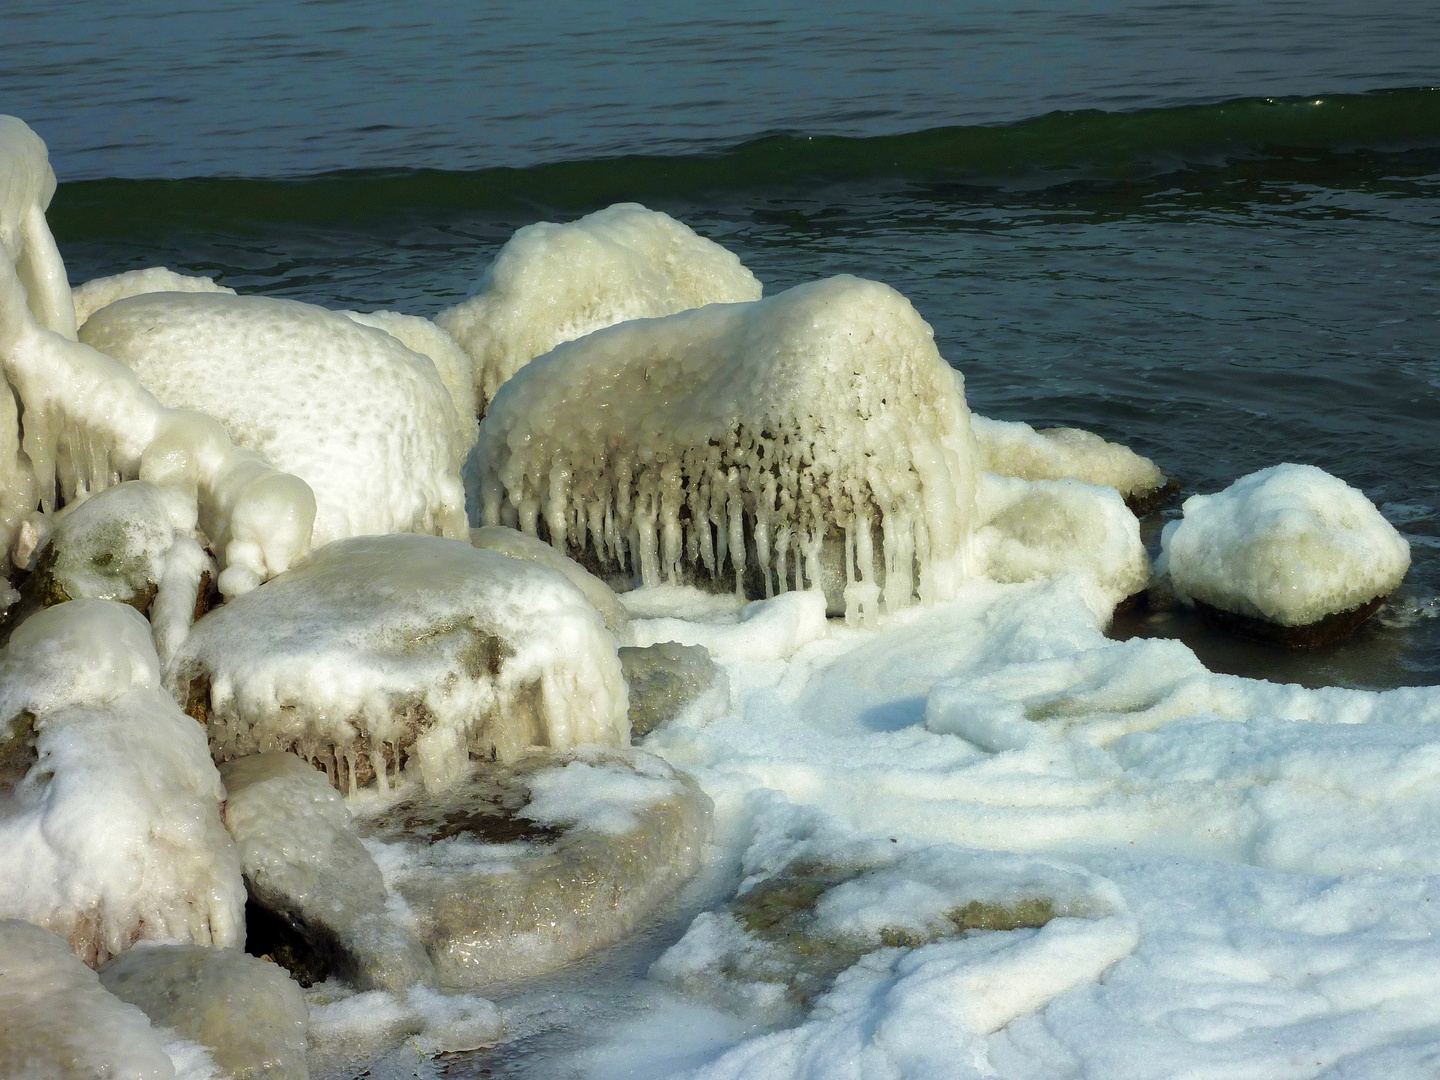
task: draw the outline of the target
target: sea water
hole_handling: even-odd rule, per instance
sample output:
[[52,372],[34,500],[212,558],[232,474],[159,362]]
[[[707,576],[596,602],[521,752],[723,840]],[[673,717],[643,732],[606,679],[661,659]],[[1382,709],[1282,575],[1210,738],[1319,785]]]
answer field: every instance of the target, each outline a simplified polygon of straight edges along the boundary
[[[73,281],[159,263],[248,292],[430,315],[473,293],[485,263],[518,226],[566,219],[626,198],[666,211],[737,253],[771,292],[825,275],[852,272],[899,288],[935,328],[941,354],[965,374],[971,408],[990,417],[1086,427],[1152,457],[1190,493],[1216,491],[1247,472],[1285,461],[1314,464],[1362,489],[1411,542],[1412,571],[1385,609],[1347,643],[1304,655],[1226,640],[1182,614],[1137,612],[1117,619],[1114,637],[1182,637],[1211,669],[1282,682],[1379,688],[1440,683],[1440,90],[1434,89],[1440,22],[1418,2],[1182,3],[748,4],[555,5],[201,2],[127,5],[17,3],[6,8],[0,110],[25,117],[47,141],[61,185],[49,215]],[[702,1020],[632,980],[690,921],[678,910],[667,925],[510,1005],[521,1038],[507,1057],[453,1063],[457,1075],[534,1070],[587,1041],[563,1017],[649,1004],[695,1036],[667,1049],[679,1064],[739,1035],[707,1013]],[[1147,537],[1178,512],[1178,498],[1147,521]]]

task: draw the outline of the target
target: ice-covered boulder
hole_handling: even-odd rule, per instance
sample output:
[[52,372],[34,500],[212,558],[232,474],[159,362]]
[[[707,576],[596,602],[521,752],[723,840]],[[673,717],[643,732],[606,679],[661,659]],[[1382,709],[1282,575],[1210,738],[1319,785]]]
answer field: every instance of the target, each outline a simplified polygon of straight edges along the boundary
[[[163,407],[124,365],[76,340],[74,307],[63,265],[43,214],[56,185],[43,142],[19,119],[0,116],[0,367],[14,395],[0,394],[0,548],[7,560],[21,520],[39,503],[44,510],[82,499],[119,481],[136,478],[177,483],[194,492],[200,522],[224,568],[220,589],[234,595],[287,568],[309,545],[315,510],[314,494],[302,480],[279,471],[260,455],[236,446],[217,421],[199,412]],[[14,408],[18,397],[24,423]]]
[[131,607],[106,600],[75,600],[41,611],[19,626],[0,655],[0,757],[14,782],[0,797],[0,917],[21,917],[60,933],[82,959],[95,964],[141,940],[168,940],[226,947],[241,944],[244,895],[238,856],[219,816],[223,790],[201,730],[160,688],[160,670],[147,621]]
[[[220,766],[226,790],[225,823],[238,848],[251,904],[284,924],[258,926],[255,914],[247,919],[248,949],[271,956],[307,983],[337,975],[359,989],[402,989],[435,978],[430,961],[410,928],[387,908],[388,895],[382,874],[353,829],[349,810],[326,776],[291,753],[273,752],[235,759]],[[271,928],[273,941],[260,941]]]
[[537,976],[627,935],[697,871],[708,835],[710,803],[695,784],[653,756],[634,750],[591,751],[568,756],[532,755],[512,766],[486,765],[447,790],[406,799],[356,823],[391,885],[413,911],[420,937],[430,951],[442,984],[492,989]]
[[1056,577],[1076,571],[1089,575],[1111,607],[1144,590],[1152,573],[1139,530],[1139,523],[1112,486],[1095,486],[1073,480],[1029,481],[982,472],[977,494],[979,526],[975,539],[977,561],[983,575],[1004,583]]
[[217,284],[209,277],[180,274],[163,267],[148,267],[90,280],[72,290],[76,324],[81,327],[94,312],[118,300],[141,294],[163,292],[210,292],[235,295],[235,290]]
[[761,285],[733,254],[665,214],[632,203],[618,204],[566,224],[539,222],[518,230],[486,269],[479,294],[441,313],[435,321],[451,333],[473,358],[476,391],[482,415],[501,384],[532,359],[564,342],[626,320],[657,317],[709,304],[755,300],[761,296]]
[[1131,510],[1139,515],[1151,509],[1175,487],[1153,462],[1121,444],[1108,442],[1094,433],[1075,428],[1055,427],[1038,430],[1022,422],[995,420],[972,414],[972,429],[976,438],[980,468],[997,475],[1034,481],[1073,479],[1087,484],[1114,487]]
[[187,632],[199,608],[204,606],[215,571],[212,561],[195,537],[197,523],[195,502],[184,489],[129,480],[60,511],[46,522],[52,528],[32,571],[21,586],[22,601],[8,612],[0,635],[37,610],[70,600],[87,598],[116,600],[150,616],[157,649],[164,661]]
[[891,609],[948,596],[961,576],[974,512],[975,471],[966,405],[958,380],[936,351],[931,329],[900,294],[879,283],[844,276],[807,284],[753,303],[718,305],[615,326],[562,345],[524,367],[499,390],[480,429],[481,503],[486,524],[509,524],[600,565],[632,566],[646,586],[700,573],[764,596],[817,582],[827,536],[843,537],[846,613],[857,616],[884,604]]
[[343,792],[377,780],[382,787],[409,765],[432,787],[463,773],[472,756],[513,759],[532,746],[566,749],[583,744],[626,745],[629,739],[624,684],[613,638],[582,594],[556,570],[473,548],[468,542],[414,535],[351,538],[317,549],[302,567],[212,611],[197,622],[165,676],[177,699],[206,724],[217,761],[283,748],[320,765]]
[[[0,1075],[10,1080],[174,1080],[177,1071],[164,1040],[139,1008],[123,1002],[103,988],[97,975],[78,960],[60,937],[22,920],[0,919]],[[190,1080],[215,1076],[213,1071],[183,1073]]]
[[629,616],[613,590],[604,582],[554,547],[534,537],[503,526],[487,526],[470,530],[470,542],[477,548],[494,551],[512,558],[538,563],[559,571],[578,588],[595,608],[619,644],[628,644],[630,637]]
[[621,647],[619,654],[629,693],[629,713],[632,738],[643,737],[677,716],[689,706],[711,691],[725,692],[728,688],[728,678],[703,646],[664,641],[641,647]]
[[409,531],[464,536],[464,498],[459,475],[468,444],[449,393],[432,360],[410,350],[389,333],[322,308],[285,299],[205,293],[155,293],[122,299],[93,314],[81,331],[82,341],[122,362],[165,406],[202,411],[218,420],[232,440],[304,480],[315,493],[317,508],[311,540],[316,545],[355,535]]
[[278,966],[236,950],[206,948],[190,945],[155,945],[131,949],[106,964],[99,972],[100,983],[115,997],[142,1010],[153,1024],[208,1048],[215,1063],[232,1080],[308,1080],[306,1053],[308,1012],[302,989]]
[[1182,518],[1165,526],[1157,573],[1167,574],[1177,595],[1203,613],[1244,634],[1293,645],[1317,645],[1343,637],[1371,615],[1402,580],[1410,564],[1409,544],[1362,493],[1313,465],[1280,464],[1248,475],[1218,494],[1193,496],[1184,502]]

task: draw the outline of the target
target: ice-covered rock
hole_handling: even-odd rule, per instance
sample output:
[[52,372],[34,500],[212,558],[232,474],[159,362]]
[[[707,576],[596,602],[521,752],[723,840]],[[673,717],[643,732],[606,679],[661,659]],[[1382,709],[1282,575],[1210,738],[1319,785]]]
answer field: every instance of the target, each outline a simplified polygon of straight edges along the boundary
[[353,535],[401,532],[465,535],[464,498],[459,475],[467,447],[462,423],[433,361],[408,349],[392,335],[329,310],[285,299],[203,293],[159,293],[129,297],[93,314],[81,331],[81,340],[120,361],[167,407],[201,410],[219,421],[232,440],[309,483],[317,502],[312,542],[317,545]]
[[516,530],[502,526],[487,526],[470,530],[470,542],[477,548],[494,551],[512,558],[538,563],[559,571],[579,589],[601,616],[606,626],[622,645],[630,641],[629,615],[612,589],[604,582],[551,545]]
[[1143,590],[1151,579],[1150,565],[1139,532],[1139,523],[1114,489],[1068,480],[1023,480],[982,472],[977,493],[979,527],[974,541],[980,572],[998,582],[1013,582],[1055,577],[1078,571],[1089,574],[1111,607]]
[[106,964],[98,973],[102,986],[117,998],[142,1010],[154,1025],[171,1030],[207,1048],[215,1062],[231,1080],[308,1080],[306,1059],[308,1012],[302,991],[280,967],[239,951],[186,945],[157,945],[132,948]]
[[121,299],[141,294],[163,292],[210,292],[235,295],[235,290],[217,284],[209,277],[180,274],[163,267],[148,267],[90,280],[72,290],[76,324],[81,327],[95,311]]
[[168,940],[226,947],[242,943],[244,891],[238,856],[219,816],[223,790],[200,728],[160,689],[160,673],[148,622],[131,607],[106,600],[75,600],[41,611],[19,626],[0,656],[0,760],[14,783],[0,797],[0,916],[24,918],[60,933],[82,959],[95,964],[141,940]]
[[441,313],[436,321],[453,335],[473,358],[476,391],[482,414],[500,386],[533,358],[564,342],[626,320],[658,317],[709,304],[755,300],[761,296],[761,285],[733,254],[665,214],[632,203],[618,204],[565,224],[538,222],[518,230],[486,269],[479,294]]
[[1402,580],[1410,563],[1409,544],[1362,493],[1312,465],[1282,464],[1248,475],[1218,494],[1193,496],[1184,502],[1182,518],[1165,526],[1157,573],[1168,575],[1177,596],[1241,632],[1291,644],[1319,644],[1345,635],[1366,619]]
[[900,294],[881,284],[843,276],[797,287],[754,303],[718,305],[615,326],[564,344],[526,366],[500,389],[480,430],[481,500],[485,523],[511,525],[605,565],[632,566],[646,585],[678,582],[693,571],[745,588],[750,573],[754,596],[815,584],[827,535],[844,536],[847,615],[858,616],[878,609],[882,597],[889,610],[949,595],[961,576],[974,512],[975,471],[966,404],[958,380],[936,351],[931,329]]
[[[332,982],[310,990],[310,1061],[312,1075],[339,1078],[368,1074],[376,1076],[405,1075],[401,1070],[417,1066],[416,1056],[469,1051],[495,1045],[505,1034],[505,1025],[494,1003],[475,994],[415,986],[402,993],[378,990],[355,993]],[[445,1072],[456,1073],[453,1065]]]
[[1134,513],[1143,513],[1174,488],[1155,463],[1121,444],[1109,442],[1091,432],[1067,427],[1036,429],[1022,422],[995,420],[972,414],[972,427],[977,443],[980,468],[998,475],[1034,481],[1073,479],[1087,484],[1114,487]]
[[167,660],[207,600],[208,585],[215,577],[213,562],[196,539],[196,503],[184,489],[128,480],[54,514],[53,526],[32,573],[22,582],[20,603],[6,614],[6,626],[16,625],[37,610],[73,599],[87,598],[116,600],[150,616],[157,649],[163,660]]
[[207,614],[196,625],[167,671],[167,685],[197,718],[204,718],[217,761],[284,748],[322,766],[343,792],[377,780],[382,788],[410,764],[430,787],[464,773],[472,756],[512,759],[534,745],[561,750],[584,744],[625,745],[629,740],[625,688],[613,638],[582,594],[557,571],[440,537],[393,535],[355,538],[321,547],[299,568]]
[[420,938],[430,951],[443,985],[494,988],[539,975],[627,935],[697,871],[708,834],[710,803],[693,783],[657,758],[634,750],[579,751],[574,756],[531,755],[511,767],[483,765],[466,781],[444,791],[408,798],[356,823],[392,888],[414,912]]
[[[315,514],[314,494],[301,479],[279,471],[258,454],[237,447],[216,420],[199,412],[163,407],[124,365],[76,340],[74,308],[63,265],[43,214],[56,185],[43,142],[19,119],[0,116],[0,367],[14,395],[0,394],[0,545],[7,558],[21,520],[38,502],[45,511],[82,499],[119,481],[136,478],[180,484],[195,492],[200,523],[224,567],[220,589],[234,595],[285,569],[308,548]],[[14,411],[16,397],[23,413],[23,425]]]
[[724,696],[728,679],[703,646],[666,642],[655,643],[645,647],[621,647],[619,656],[626,678],[629,697],[629,713],[632,738],[643,737],[674,718],[703,696],[714,691]]
[[16,1080],[174,1080],[177,1073],[164,1041],[140,1009],[125,1003],[103,988],[97,975],[78,960],[59,936],[24,921],[0,918],[0,1076]]
[[253,915],[248,919],[248,948],[259,955],[268,953],[307,983],[336,975],[360,989],[402,989],[435,978],[431,962],[406,922],[387,907],[388,895],[382,875],[351,825],[350,811],[324,774],[291,753],[273,752],[235,759],[220,766],[228,797],[224,811],[225,823],[237,845],[251,904],[266,911],[302,940],[292,945],[282,930],[273,942],[254,940],[264,932]]

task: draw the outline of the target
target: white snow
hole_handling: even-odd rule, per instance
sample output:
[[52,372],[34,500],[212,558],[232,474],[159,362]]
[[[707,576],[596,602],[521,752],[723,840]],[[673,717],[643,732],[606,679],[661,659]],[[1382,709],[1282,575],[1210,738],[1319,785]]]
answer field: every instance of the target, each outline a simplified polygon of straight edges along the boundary
[[353,791],[358,769],[371,768],[382,786],[398,774],[407,757],[429,785],[441,785],[468,767],[471,753],[513,759],[533,745],[564,749],[587,743],[628,744],[627,698],[614,640],[584,596],[557,571],[436,536],[356,537],[317,549],[300,568],[211,612],[197,622],[165,677],[179,700],[187,700],[192,679],[209,679],[209,738],[219,759],[285,748],[323,765],[340,787]]
[[1114,487],[1124,497],[1147,494],[1161,487],[1166,477],[1153,462],[1120,444],[1108,442],[1099,436],[1081,429],[1058,427],[1038,430],[1022,422],[996,420],[972,414],[972,430],[976,436],[980,468],[998,475],[1034,481],[1072,479],[1088,484]]
[[762,287],[736,256],[665,214],[624,202],[564,224],[539,222],[517,230],[485,271],[479,294],[441,313],[436,321],[453,335],[473,357],[476,390],[482,413],[501,385],[533,358],[561,343],[626,320],[657,317],[713,303],[730,303],[759,299]]
[[180,274],[163,267],[151,267],[93,279],[75,288],[72,292],[77,327],[82,326],[94,312],[118,300],[137,295],[160,292],[213,292],[234,295],[235,290],[217,284],[209,277]]
[[469,530],[470,544],[480,549],[494,551],[512,558],[538,563],[559,571],[580,590],[603,619],[607,628],[621,645],[631,644],[631,633],[626,609],[609,586],[552,546],[516,530],[500,526],[488,526]]
[[638,568],[643,585],[680,584],[683,572],[705,572],[742,590],[747,567],[760,575],[765,596],[818,582],[826,536],[844,536],[845,611],[852,619],[902,607],[944,597],[962,575],[974,511],[976,477],[965,401],[955,374],[936,352],[931,329],[900,294],[881,284],[844,276],[807,284],[753,303],[720,305],[610,327],[556,348],[509,379],[491,404],[478,443],[483,520],[535,534],[542,525],[555,546],[590,551],[606,565]]
[[1156,572],[1168,573],[1178,595],[1237,614],[1264,619],[1285,626],[1302,626],[1389,594],[1402,580],[1410,563],[1409,544],[1362,493],[1312,465],[1282,464],[1248,475],[1218,494],[1193,496],[1184,502],[1182,519],[1168,524],[1162,534],[1163,553]]
[[141,940],[164,940],[229,947],[242,943],[244,891],[238,857],[219,817],[224,791],[208,753],[203,732],[159,687],[159,667],[146,620],[131,607],[106,600],[75,600],[42,611],[21,624],[0,656],[0,742],[23,732],[27,719],[33,724],[35,757],[22,780],[0,798],[0,916],[24,918],[62,934],[79,956],[95,964]]
[[748,603],[731,617],[715,621],[667,617],[637,618],[630,623],[634,645],[646,646],[665,641],[704,646],[713,656],[745,660],[784,659],[802,645],[823,636],[826,631],[826,607],[824,595],[816,588]]

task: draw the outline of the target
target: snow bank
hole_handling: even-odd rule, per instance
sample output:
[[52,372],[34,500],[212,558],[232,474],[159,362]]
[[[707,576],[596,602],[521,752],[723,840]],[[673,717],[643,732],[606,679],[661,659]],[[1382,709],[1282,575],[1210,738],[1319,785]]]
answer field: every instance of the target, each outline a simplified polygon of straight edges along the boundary
[[708,304],[757,300],[762,286],[734,255],[663,213],[624,202],[566,224],[539,222],[518,230],[492,261],[482,280],[480,294],[440,314],[436,321],[456,338],[473,358],[476,391],[482,414],[502,383],[529,361],[564,342],[622,321],[663,316]]
[[630,623],[634,645],[642,647],[664,642],[703,647],[713,655],[730,659],[763,661],[786,658],[802,645],[826,634],[826,605],[824,596],[817,588],[748,603],[732,619],[716,622],[667,617],[636,619]]
[[142,384],[169,407],[200,410],[217,419],[233,440],[307,482],[317,502],[312,542],[317,545],[352,535],[409,532],[464,536],[464,499],[459,473],[468,446],[449,394],[432,361],[407,349],[392,335],[319,307],[269,297],[164,293],[136,296],[114,303],[92,316],[82,329],[82,340],[127,365]]
[[322,766],[343,791],[376,779],[383,788],[409,763],[429,785],[441,785],[468,767],[471,754],[511,760],[533,745],[564,749],[587,743],[628,744],[627,699],[614,641],[582,594],[556,571],[434,536],[357,537],[318,549],[302,567],[208,614],[198,622],[167,672],[167,685],[205,717],[217,761],[283,748]]
[[165,267],[148,267],[90,280],[74,289],[72,293],[77,326],[82,326],[94,312],[118,300],[141,294],[163,292],[210,292],[235,295],[235,290],[216,284],[210,277],[186,275],[174,272]]
[[1294,627],[1313,623],[1328,615],[1349,611],[1390,593],[1400,583],[1410,565],[1409,545],[1362,493],[1314,466],[1282,464],[1245,476],[1217,495],[1195,495],[1185,501],[1182,518],[1165,526],[1157,572],[1168,574],[1181,598],[1201,601],[1224,611]]
[[0,657],[0,756],[23,766],[24,775],[0,800],[0,915],[24,918],[62,934],[81,958],[96,964],[139,940],[170,940],[230,948],[243,941],[243,889],[237,855],[219,817],[223,791],[200,728],[159,688],[159,668],[147,622],[131,607],[104,600],[76,600],[34,615],[17,629]]
[[768,596],[817,581],[826,534],[844,534],[847,616],[907,606],[917,594],[926,603],[948,594],[960,575],[974,512],[975,477],[966,406],[957,379],[935,349],[932,331],[903,297],[885,285],[839,276],[748,304],[719,305],[616,326],[565,344],[524,368],[497,393],[480,433],[483,520],[533,534],[543,526],[551,543],[609,566],[635,567],[645,585],[679,582],[683,573],[698,572],[745,587],[747,573],[754,576],[753,596]]
[[1166,477],[1153,462],[1120,444],[1112,443],[1086,430],[1059,427],[1037,430],[1022,422],[999,421],[972,414],[972,429],[976,438],[980,468],[998,475],[1034,481],[1073,479],[1087,484],[1114,487],[1128,503],[1142,503],[1165,488]]
[[200,413],[162,407],[121,363],[75,340],[74,309],[62,262],[43,215],[55,185],[43,142],[15,117],[0,117],[0,334],[0,367],[24,410],[22,454],[11,453],[16,437],[9,400],[0,409],[0,479],[9,495],[0,505],[0,541],[8,553],[21,517],[34,506],[34,495],[47,511],[60,502],[78,501],[121,480],[137,478],[180,483],[196,490],[200,522],[225,567],[221,590],[234,595],[284,570],[308,548],[315,510],[313,492],[298,478],[278,471],[256,454],[237,448],[216,421]]

